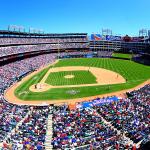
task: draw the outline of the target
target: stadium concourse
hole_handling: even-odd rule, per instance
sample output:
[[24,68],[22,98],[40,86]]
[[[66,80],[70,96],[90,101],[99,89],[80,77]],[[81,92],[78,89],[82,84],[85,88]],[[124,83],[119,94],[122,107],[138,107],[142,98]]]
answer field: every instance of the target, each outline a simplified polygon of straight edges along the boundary
[[[29,37],[20,38],[4,37],[0,38],[0,60],[5,63],[0,66],[0,148],[3,150],[32,150],[57,149],[96,150],[122,150],[120,149],[134,150],[139,149],[146,150],[150,142],[150,84],[148,84],[143,87],[133,91],[126,93],[126,97],[107,97],[94,99],[89,102],[81,102],[76,105],[76,109],[70,109],[68,104],[44,106],[38,106],[16,105],[8,102],[4,97],[4,93],[10,86],[23,78],[23,77],[39,68],[52,63],[59,57],[65,57],[70,56],[75,57],[91,55],[92,51],[90,50],[87,51],[88,46],[87,35],[80,34],[82,35],[75,34],[70,39],[70,35],[66,35],[62,38],[39,38]],[[101,51],[98,56],[107,57],[111,57],[112,53],[113,52]],[[40,52],[39,56],[30,57],[25,53],[35,52]],[[76,49],[73,51],[63,52],[67,49]],[[42,52],[52,50],[54,53],[44,53]],[[57,50],[62,50],[62,52],[58,55]]]

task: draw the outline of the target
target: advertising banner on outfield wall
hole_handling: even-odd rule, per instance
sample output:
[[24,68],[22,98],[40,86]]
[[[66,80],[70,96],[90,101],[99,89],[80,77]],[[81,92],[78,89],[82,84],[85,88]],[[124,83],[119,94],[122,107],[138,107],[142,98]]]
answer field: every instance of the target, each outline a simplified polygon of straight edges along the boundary
[[115,96],[111,97],[105,98],[99,98],[92,100],[94,101],[88,102],[84,102],[81,104],[79,104],[75,107],[80,108],[89,108],[95,106],[100,106],[107,103],[111,103],[119,100],[119,98]]

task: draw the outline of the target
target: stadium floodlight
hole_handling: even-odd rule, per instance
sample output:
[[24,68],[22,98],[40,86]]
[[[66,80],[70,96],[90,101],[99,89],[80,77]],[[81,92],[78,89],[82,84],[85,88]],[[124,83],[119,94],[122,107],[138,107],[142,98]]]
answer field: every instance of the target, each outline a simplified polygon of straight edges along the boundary
[[30,34],[32,29],[32,28],[30,26],[29,31]]
[[22,32],[26,29],[22,26],[17,26],[17,28],[19,32]]
[[19,26],[19,31],[22,32],[20,31],[25,32],[25,28],[23,26]]
[[34,28],[33,31],[33,33],[36,33],[37,31],[38,30]]
[[33,29],[33,33],[36,33],[37,30],[35,29]]
[[9,25],[9,31],[16,31],[17,30],[17,26],[15,25]]
[[18,26],[18,31],[21,32],[21,28],[22,27]]
[[31,28],[29,28],[29,34],[31,32]]
[[102,35],[112,35],[112,30],[110,29],[103,29],[102,27]]
[[25,31],[25,28],[22,26],[12,25],[8,25],[8,31],[19,31],[17,32]]
[[20,27],[16,25],[15,29],[17,29],[15,30],[20,32]]
[[148,29],[143,29],[139,30],[139,36],[147,37],[146,36],[148,35],[147,30]]
[[42,34],[44,32],[43,29],[40,29],[39,32],[40,33]]
[[9,25],[8,27],[8,31],[12,31],[12,25]]
[[42,34],[44,32],[43,29],[39,29],[39,33]]
[[18,31],[19,29],[17,25],[14,25],[14,31]]
[[40,34],[40,29],[35,29],[35,33]]
[[36,29],[31,27],[29,29],[29,33],[35,33]]
[[11,25],[8,25],[8,31],[10,31],[11,27]]
[[39,33],[39,34],[44,31],[42,29],[38,29],[30,27],[29,29],[29,33]]
[[37,29],[37,33],[40,34],[41,32],[41,30],[39,29]]
[[43,29],[38,29],[30,27],[29,29],[29,33],[36,33],[41,34],[39,33],[44,33]]

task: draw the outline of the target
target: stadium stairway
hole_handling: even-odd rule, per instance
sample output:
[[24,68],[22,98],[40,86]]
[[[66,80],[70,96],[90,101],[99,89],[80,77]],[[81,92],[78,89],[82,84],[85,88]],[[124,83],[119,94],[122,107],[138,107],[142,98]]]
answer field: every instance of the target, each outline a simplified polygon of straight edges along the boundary
[[[15,130],[18,129],[19,126],[22,125],[22,124],[27,117],[32,113],[32,110],[29,110],[23,119],[17,124],[15,128],[11,130],[12,131],[8,133],[8,134],[3,141],[7,141],[8,139],[9,137],[10,139],[11,134],[15,133]],[[0,150],[2,150],[3,147],[3,143],[0,143]],[[12,115],[13,117],[13,114]]]
[[13,133],[15,133],[15,130],[19,128],[20,124],[21,126],[22,124],[27,117],[32,113],[32,110],[29,110],[25,117],[15,126],[17,127],[13,129],[10,133],[11,134],[8,134],[7,138],[4,140],[6,140],[11,137],[9,136]]
[[47,124],[47,131],[45,141],[45,149],[48,150],[52,150],[53,146],[51,144],[52,136],[53,132],[52,123],[52,114],[49,114]]
[[[123,134],[123,138],[126,144],[131,145],[137,145],[135,144],[134,144],[132,140],[125,135],[125,134],[120,132],[120,130],[116,129],[112,124],[104,119],[98,112],[94,110],[92,111],[95,111],[95,115],[96,115],[100,117],[101,117],[102,121],[108,126],[109,126],[115,130],[115,132],[116,130],[118,135]],[[111,147],[110,148],[111,150]]]

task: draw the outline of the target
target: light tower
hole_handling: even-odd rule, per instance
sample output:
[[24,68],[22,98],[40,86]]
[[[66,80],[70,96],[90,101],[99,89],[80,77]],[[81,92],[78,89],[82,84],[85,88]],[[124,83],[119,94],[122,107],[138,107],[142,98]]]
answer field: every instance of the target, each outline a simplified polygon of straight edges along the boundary
[[9,25],[8,27],[8,31],[14,31],[21,32],[25,32],[25,28],[22,26],[13,25]]
[[108,35],[112,35],[112,30],[110,29],[102,29],[102,35],[104,36]]
[[147,30],[148,29],[141,29],[140,28],[139,33],[140,38],[141,36],[146,37],[148,35]]

